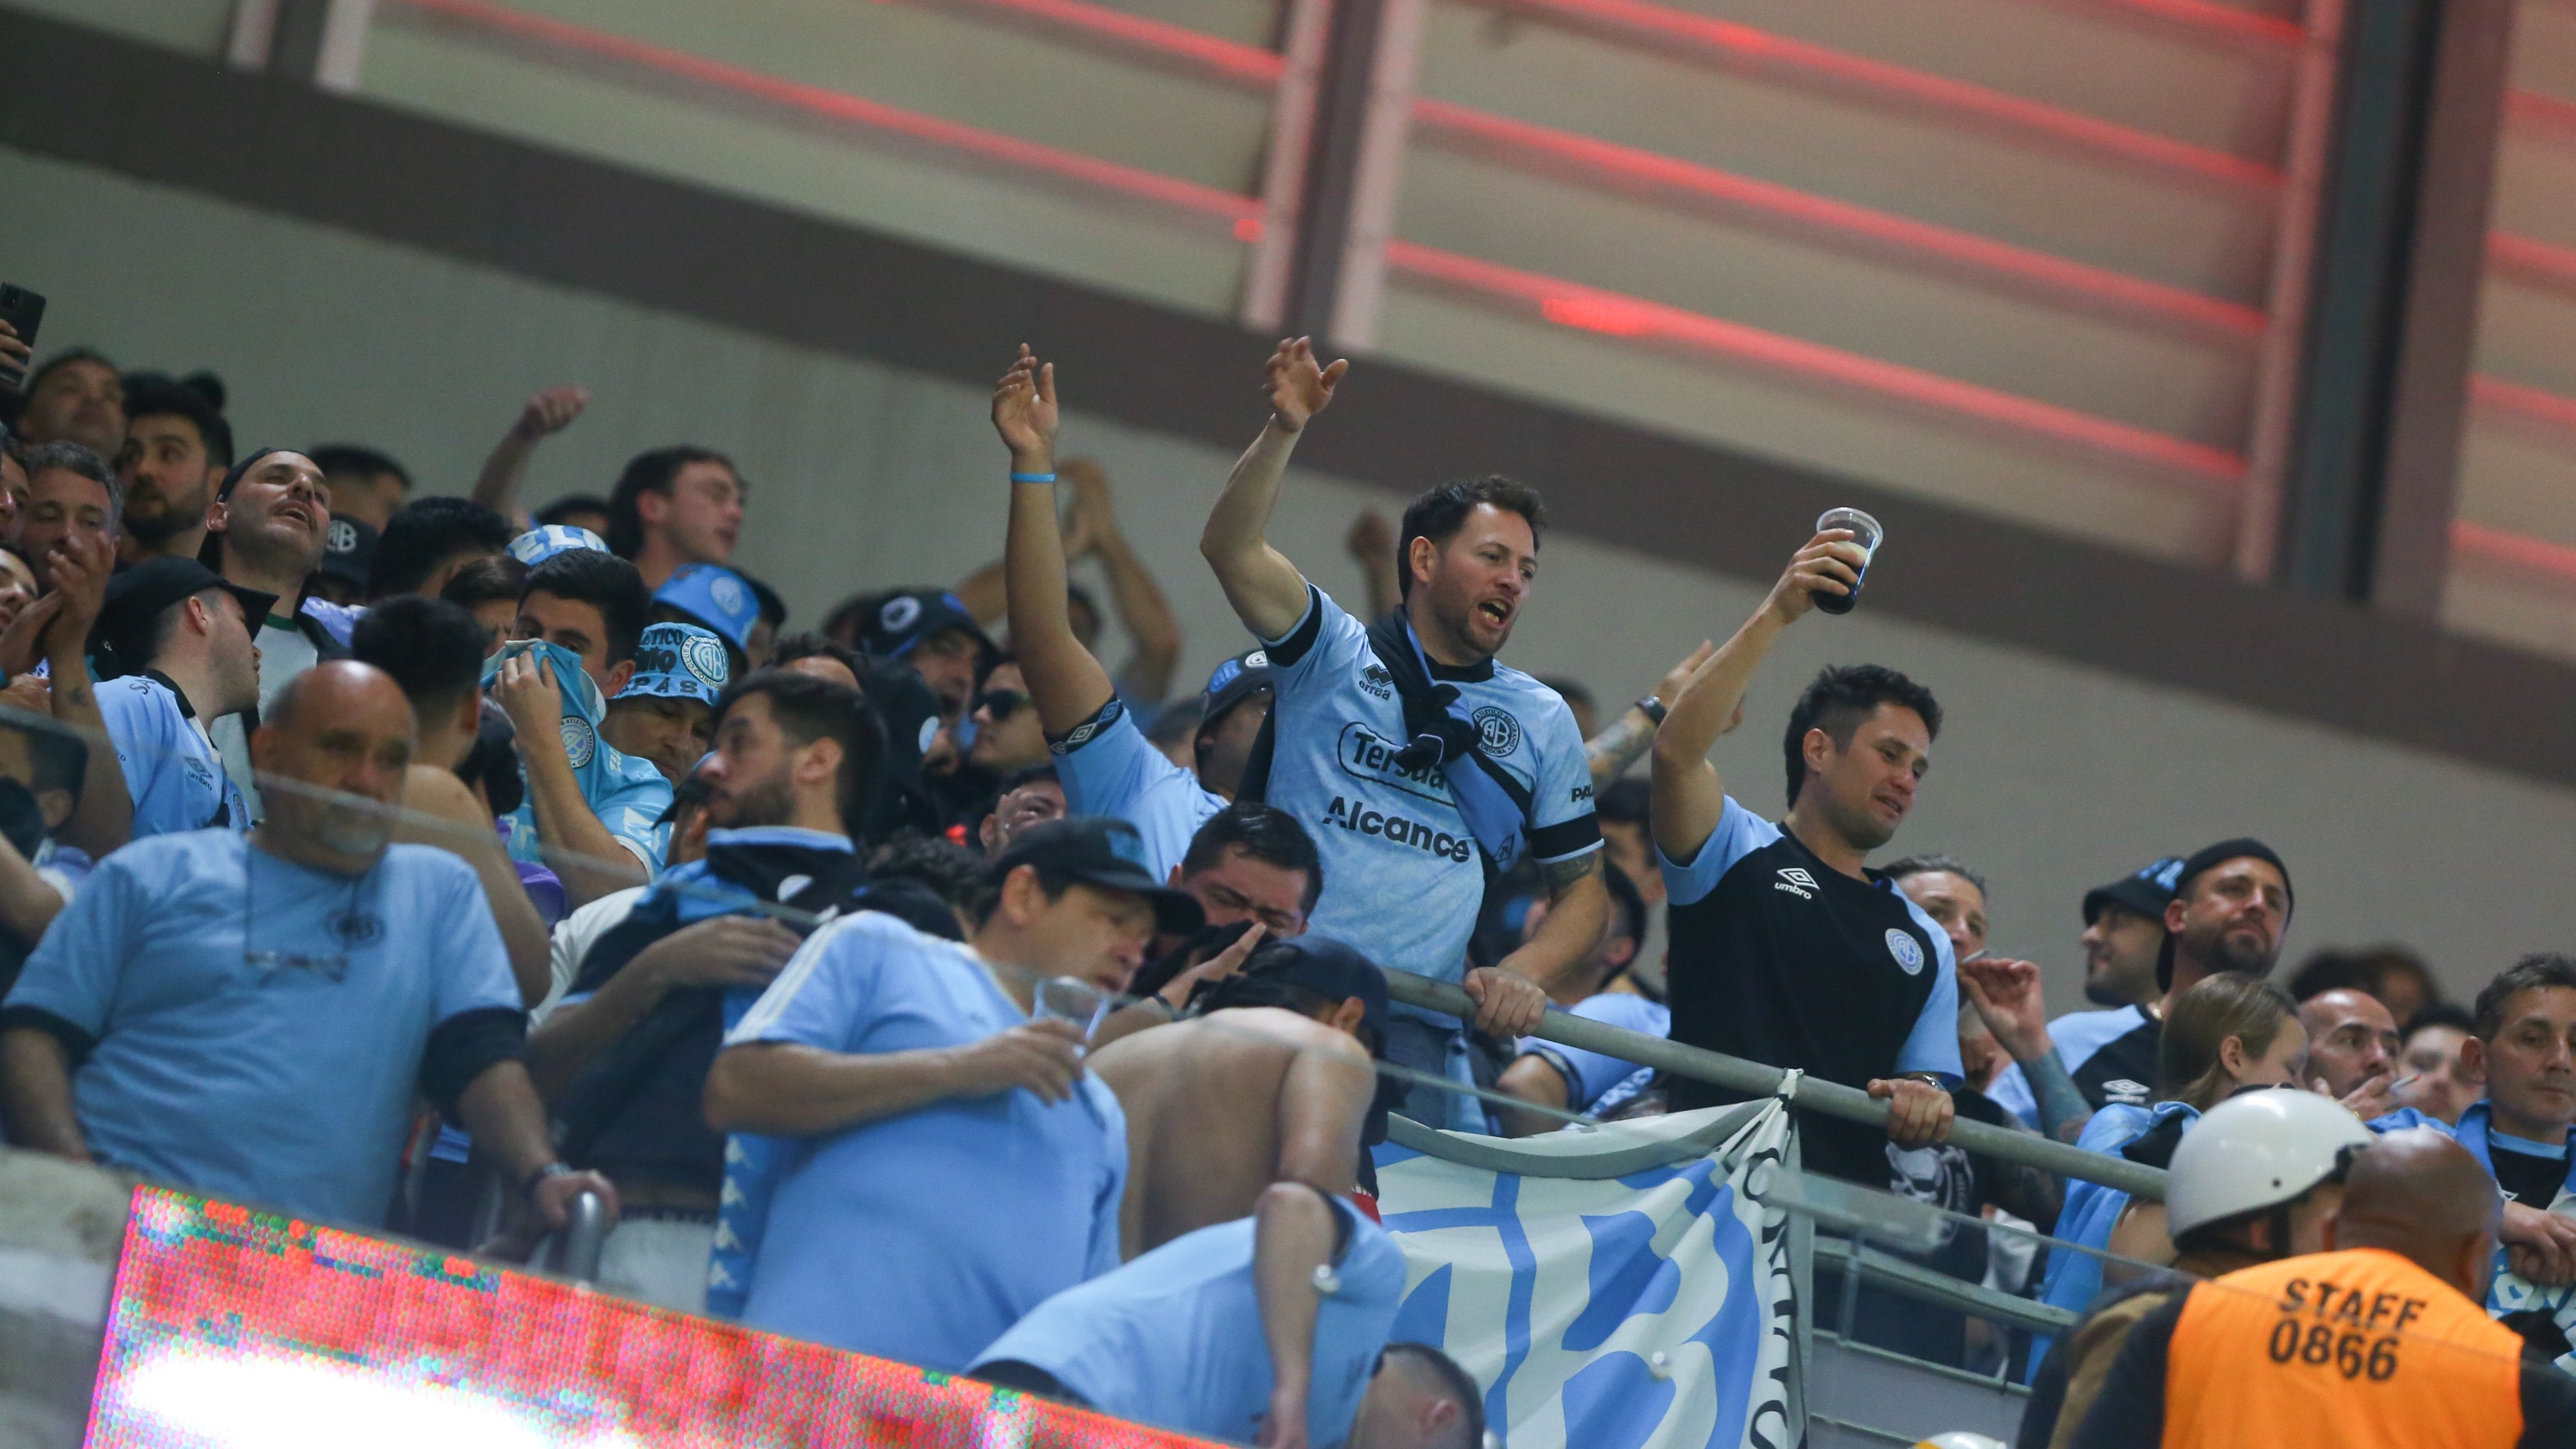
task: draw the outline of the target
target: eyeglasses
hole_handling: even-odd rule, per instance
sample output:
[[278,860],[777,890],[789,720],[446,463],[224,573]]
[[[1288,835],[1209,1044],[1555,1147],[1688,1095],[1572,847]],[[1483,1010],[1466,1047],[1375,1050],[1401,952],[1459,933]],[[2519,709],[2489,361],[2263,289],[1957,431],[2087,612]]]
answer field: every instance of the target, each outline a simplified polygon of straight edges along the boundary
[[977,696],[970,712],[988,712],[996,723],[1006,722],[1020,709],[1032,703],[1032,698],[1027,692],[1005,689],[988,690]]

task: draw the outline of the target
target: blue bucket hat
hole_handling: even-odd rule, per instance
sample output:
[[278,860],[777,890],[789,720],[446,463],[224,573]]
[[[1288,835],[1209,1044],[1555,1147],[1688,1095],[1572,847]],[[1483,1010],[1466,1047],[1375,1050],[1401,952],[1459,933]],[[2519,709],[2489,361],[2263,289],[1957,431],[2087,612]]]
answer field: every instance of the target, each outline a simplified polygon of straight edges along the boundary
[[711,630],[730,640],[735,647],[747,650],[749,638],[760,617],[758,599],[745,577],[729,569],[711,564],[693,564],[681,566],[654,595],[656,601],[688,613]]
[[568,525],[544,525],[519,535],[506,546],[509,555],[531,568],[559,554],[583,550],[609,552],[607,545],[598,535],[586,529]]
[[728,652],[722,641],[708,630],[685,624],[659,623],[644,629],[636,655],[636,671],[615,698],[660,697],[696,700],[713,709],[730,679]]

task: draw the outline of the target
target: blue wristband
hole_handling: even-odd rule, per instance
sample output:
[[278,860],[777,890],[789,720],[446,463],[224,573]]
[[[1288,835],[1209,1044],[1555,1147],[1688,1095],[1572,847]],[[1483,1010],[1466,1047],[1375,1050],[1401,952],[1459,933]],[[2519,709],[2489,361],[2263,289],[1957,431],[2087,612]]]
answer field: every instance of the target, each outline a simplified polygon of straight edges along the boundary
[[1054,484],[1058,477],[1054,472],[1040,473],[1027,473],[1014,471],[1009,474],[1010,482],[1026,484]]

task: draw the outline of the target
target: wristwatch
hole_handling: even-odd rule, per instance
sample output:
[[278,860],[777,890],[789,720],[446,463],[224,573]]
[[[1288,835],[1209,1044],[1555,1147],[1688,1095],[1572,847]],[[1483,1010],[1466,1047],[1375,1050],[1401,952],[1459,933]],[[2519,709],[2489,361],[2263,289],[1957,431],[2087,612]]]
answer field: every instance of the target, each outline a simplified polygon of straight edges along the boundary
[[519,1184],[519,1193],[523,1200],[532,1200],[534,1191],[539,1184],[547,1179],[574,1174],[576,1169],[557,1158],[530,1172]]
[[1652,693],[1636,701],[1633,706],[1648,717],[1651,723],[1659,727],[1665,720],[1668,708]]

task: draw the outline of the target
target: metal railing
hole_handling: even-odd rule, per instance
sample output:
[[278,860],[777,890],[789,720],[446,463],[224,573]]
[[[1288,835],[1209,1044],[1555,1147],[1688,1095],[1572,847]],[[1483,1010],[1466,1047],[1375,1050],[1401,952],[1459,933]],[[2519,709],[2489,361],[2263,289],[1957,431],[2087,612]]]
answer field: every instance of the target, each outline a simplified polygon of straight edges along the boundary
[[[1779,1068],[1600,1023],[1558,1010],[1549,1010],[1534,1033],[1537,1037],[1713,1084],[1748,1098],[1780,1096],[1787,1073]],[[2165,1172],[2120,1157],[2090,1152],[2032,1134],[1963,1119],[1955,1122],[1947,1140],[1968,1151],[2065,1177],[2098,1183],[2149,1201],[2163,1201]],[[1888,1107],[1855,1087],[1802,1075],[1786,1097],[1798,1109],[1884,1128]],[[1471,1018],[1476,1006],[1461,988],[1401,970],[1386,971],[1391,998],[1414,1008]]]

